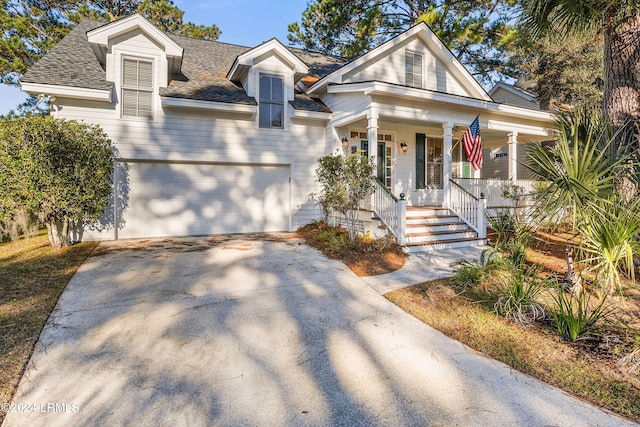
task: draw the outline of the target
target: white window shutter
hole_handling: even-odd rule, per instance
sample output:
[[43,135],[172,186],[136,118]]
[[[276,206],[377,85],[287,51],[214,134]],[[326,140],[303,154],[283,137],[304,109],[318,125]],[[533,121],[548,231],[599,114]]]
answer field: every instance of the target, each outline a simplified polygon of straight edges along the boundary
[[137,91],[126,89],[122,89],[122,116],[137,116]]
[[122,85],[129,87],[138,87],[138,66],[137,68],[138,61],[129,59],[123,59],[123,80]]
[[152,92],[142,91],[138,91],[138,116],[143,117],[153,117],[152,110]]
[[142,61],[139,62],[138,77],[138,87],[148,89],[152,89],[153,81],[153,68],[151,62],[146,62]]
[[127,58],[123,58],[122,65],[123,69],[122,78],[122,117],[153,117],[153,62]]

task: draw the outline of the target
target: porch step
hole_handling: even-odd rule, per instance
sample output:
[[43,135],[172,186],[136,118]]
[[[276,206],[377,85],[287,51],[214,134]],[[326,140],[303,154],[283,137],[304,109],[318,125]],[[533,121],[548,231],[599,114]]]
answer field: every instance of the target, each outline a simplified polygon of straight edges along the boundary
[[426,215],[420,216],[406,217],[407,225],[418,224],[429,224],[427,225],[436,224],[445,224],[460,223],[461,221],[459,217],[451,213],[446,214],[436,215]]
[[407,249],[411,252],[420,252],[473,246],[486,245],[486,239],[479,239],[477,233],[472,229],[454,213],[448,209],[437,206],[426,206],[424,207],[407,207],[406,228]]
[[449,209],[436,206],[426,206],[422,207],[408,206],[406,211],[407,219],[411,218],[428,217],[451,216],[452,214]]
[[459,248],[464,247],[483,246],[487,244],[486,239],[472,238],[465,238],[463,239],[452,239],[423,243],[409,243],[406,245],[408,251],[414,253]]
[[412,232],[407,234],[407,242],[410,244],[420,244],[441,241],[456,240],[472,238],[477,238],[477,233],[468,227],[467,229],[456,231],[428,231],[416,233]]
[[414,234],[426,232],[444,232],[448,231],[450,232],[461,231],[469,229],[468,225],[461,221],[443,222],[431,224],[425,223],[411,223],[410,224],[408,220],[406,226],[408,234]]

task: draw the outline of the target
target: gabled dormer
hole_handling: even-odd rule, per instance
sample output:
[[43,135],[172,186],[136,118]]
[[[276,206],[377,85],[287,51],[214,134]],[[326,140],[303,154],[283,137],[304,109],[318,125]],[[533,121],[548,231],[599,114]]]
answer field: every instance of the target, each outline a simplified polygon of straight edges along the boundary
[[274,38],[238,56],[227,74],[227,78],[234,83],[241,84],[248,96],[255,98],[258,103],[258,118],[259,128],[285,129],[288,116],[288,104],[294,101],[294,84],[308,74],[308,66],[276,39]]
[[309,88],[308,93],[318,96],[325,92],[328,85],[337,85],[367,82],[377,82],[414,89],[421,89],[484,100],[491,101],[490,96],[425,23],[419,23],[403,33],[381,45],[320,80]]
[[130,16],[94,29],[87,33],[87,39],[98,60],[105,69],[106,81],[114,83],[116,93],[115,100],[118,117],[130,119],[154,119],[156,108],[159,108],[159,89],[167,87],[172,75],[179,75],[182,62],[183,50],[181,46],[139,14],[135,14]]
[[109,54],[113,54],[113,50],[114,46],[126,40],[140,35],[156,45],[164,54],[166,61],[167,76],[164,80],[168,80],[170,74],[179,74],[182,62],[183,52],[183,48],[166,34],[161,31],[141,15],[135,14],[92,30],[87,33],[87,37],[90,45],[101,64],[108,69]]

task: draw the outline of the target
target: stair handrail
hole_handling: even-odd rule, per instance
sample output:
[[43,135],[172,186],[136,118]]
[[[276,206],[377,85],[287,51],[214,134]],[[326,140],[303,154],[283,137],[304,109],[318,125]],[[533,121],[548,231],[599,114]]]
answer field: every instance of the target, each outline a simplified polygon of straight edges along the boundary
[[372,209],[373,211],[387,228],[397,239],[401,238],[400,225],[398,209],[398,199],[385,185],[378,177],[373,177],[375,190],[373,196],[373,204]]
[[379,177],[374,177],[374,180],[377,182],[378,186],[379,187],[389,196],[396,202],[398,202],[398,198],[389,190]]
[[459,184],[454,179],[449,179],[451,184],[450,189],[450,209],[477,233],[480,238],[486,238],[486,222],[485,218],[486,200],[483,193],[480,194],[480,198],[478,198]]

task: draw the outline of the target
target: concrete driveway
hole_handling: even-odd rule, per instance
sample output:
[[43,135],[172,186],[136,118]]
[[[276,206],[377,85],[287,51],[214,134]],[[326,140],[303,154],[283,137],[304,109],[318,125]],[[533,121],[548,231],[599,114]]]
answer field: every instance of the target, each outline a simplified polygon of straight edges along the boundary
[[87,261],[70,282],[42,335],[6,421],[5,426],[145,425],[149,426],[248,425],[268,426],[297,425],[490,426],[494,425],[543,426],[591,426],[634,425],[479,355],[402,312],[338,261],[331,261],[296,239],[205,238],[118,242],[99,245],[98,254]]

